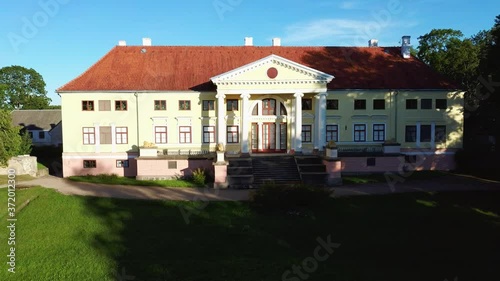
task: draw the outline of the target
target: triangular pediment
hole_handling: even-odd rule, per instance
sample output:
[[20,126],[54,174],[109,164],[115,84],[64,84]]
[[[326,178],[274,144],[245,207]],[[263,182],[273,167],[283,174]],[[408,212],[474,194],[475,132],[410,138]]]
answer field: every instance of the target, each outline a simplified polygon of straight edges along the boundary
[[333,80],[334,76],[309,67],[284,58],[276,55],[272,55],[211,78],[212,82],[217,85],[240,84],[268,85],[279,84],[321,84],[325,85]]

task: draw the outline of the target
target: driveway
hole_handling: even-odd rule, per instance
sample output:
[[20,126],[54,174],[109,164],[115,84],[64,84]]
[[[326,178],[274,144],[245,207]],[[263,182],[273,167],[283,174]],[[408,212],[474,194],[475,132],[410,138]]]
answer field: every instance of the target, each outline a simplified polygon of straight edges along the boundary
[[[197,188],[172,188],[116,185],[108,185],[76,182],[65,179],[52,176],[47,176],[33,180],[17,183],[17,187],[36,186],[42,186],[54,189],[63,194],[72,195],[106,197],[130,199],[165,200],[194,201],[248,201],[250,190],[244,190]],[[451,174],[430,180],[416,180],[410,179],[390,185],[387,183],[365,184],[359,185],[345,185],[333,188],[334,192],[333,197],[386,194],[412,192],[468,191],[477,190],[496,191],[500,191],[500,182],[481,179],[468,176],[454,175]]]

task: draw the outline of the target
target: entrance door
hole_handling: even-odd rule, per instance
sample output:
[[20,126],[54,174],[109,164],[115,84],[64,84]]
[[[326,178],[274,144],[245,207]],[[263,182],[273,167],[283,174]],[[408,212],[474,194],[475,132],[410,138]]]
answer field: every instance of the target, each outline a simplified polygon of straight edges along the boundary
[[263,123],[262,142],[262,150],[265,152],[274,152],[276,149],[276,124],[274,123]]

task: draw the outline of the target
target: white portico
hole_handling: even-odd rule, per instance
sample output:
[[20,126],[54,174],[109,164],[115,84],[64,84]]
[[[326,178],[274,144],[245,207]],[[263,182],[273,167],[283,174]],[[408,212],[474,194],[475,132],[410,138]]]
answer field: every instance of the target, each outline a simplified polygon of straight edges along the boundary
[[[327,85],[334,77],[328,74],[297,63],[276,55],[271,55],[257,61],[211,78],[212,82],[217,86],[217,130],[217,142],[242,153],[303,151],[303,124],[306,128],[307,140],[311,147],[321,150],[325,144],[326,140],[325,132]],[[307,114],[303,112],[303,108],[307,110]]]

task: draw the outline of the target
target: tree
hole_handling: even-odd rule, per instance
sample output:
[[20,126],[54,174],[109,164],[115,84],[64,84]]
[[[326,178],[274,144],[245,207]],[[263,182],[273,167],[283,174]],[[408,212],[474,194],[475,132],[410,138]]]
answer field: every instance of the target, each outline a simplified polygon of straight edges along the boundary
[[10,158],[18,155],[29,154],[31,151],[31,140],[26,132],[22,136],[20,133],[20,127],[16,126],[13,126],[10,112],[6,110],[0,109],[0,166],[5,166]]
[[474,91],[477,85],[477,80],[479,73],[479,68],[481,53],[481,47],[472,39],[462,39],[463,35],[461,31],[450,29],[434,29],[429,33],[419,37],[419,44],[417,56],[418,58],[440,73],[459,83],[463,89],[470,93]]
[[48,107],[51,101],[51,99],[47,97],[47,93],[45,89],[46,85],[41,75],[33,69],[28,69],[21,66],[12,66],[8,67],[0,68],[0,108],[9,109],[43,109]]

